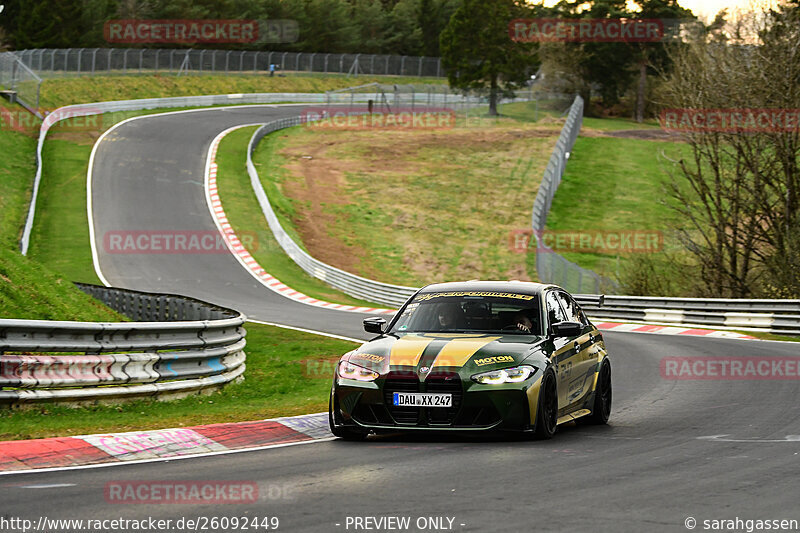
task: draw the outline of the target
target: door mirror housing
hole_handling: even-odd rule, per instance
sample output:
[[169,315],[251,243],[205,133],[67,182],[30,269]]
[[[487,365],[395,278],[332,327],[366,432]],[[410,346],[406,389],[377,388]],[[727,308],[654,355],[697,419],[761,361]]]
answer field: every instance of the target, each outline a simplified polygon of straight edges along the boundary
[[583,324],[576,322],[565,321],[563,322],[559,322],[551,325],[551,333],[554,338],[571,337],[579,336],[583,330]]
[[385,319],[381,317],[371,317],[363,320],[363,326],[365,331],[369,333],[382,334],[387,323]]

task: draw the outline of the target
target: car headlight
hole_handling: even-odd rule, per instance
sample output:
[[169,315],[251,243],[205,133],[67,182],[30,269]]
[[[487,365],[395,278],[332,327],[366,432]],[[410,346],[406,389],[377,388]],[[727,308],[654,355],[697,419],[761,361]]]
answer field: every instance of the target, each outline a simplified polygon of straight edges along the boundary
[[338,366],[337,370],[337,374],[340,378],[357,380],[362,381],[373,381],[379,377],[379,373],[346,361],[341,361]]
[[536,372],[536,368],[529,365],[521,365],[521,366],[485,372],[473,375],[471,379],[477,383],[491,385],[509,383],[516,383],[523,382]]

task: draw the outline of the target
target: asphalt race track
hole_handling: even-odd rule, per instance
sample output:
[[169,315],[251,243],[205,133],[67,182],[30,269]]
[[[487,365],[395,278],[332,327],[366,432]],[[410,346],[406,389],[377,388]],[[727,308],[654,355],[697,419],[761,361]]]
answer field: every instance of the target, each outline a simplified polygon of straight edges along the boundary
[[[695,518],[697,531],[705,531],[703,520],[800,520],[800,420],[796,380],[678,381],[661,378],[659,363],[664,356],[798,356],[799,344],[608,332],[604,335],[612,358],[615,403],[609,427],[564,426],[553,440],[541,442],[506,438],[382,438],[359,443],[331,440],[267,450],[144,464],[0,476],[4,509],[24,518],[157,518],[170,519],[224,516],[279,517],[281,531],[367,531],[348,524],[347,517],[410,517],[414,532],[418,518],[449,517],[454,531],[687,531]],[[95,230],[188,229],[214,229],[201,187],[206,150],[217,133],[235,124],[261,122],[293,112],[289,107],[216,110],[140,119],[117,128],[99,147],[94,168]],[[286,300],[258,284],[233,258],[222,254],[203,256],[146,256],[101,254],[102,271],[112,284],[137,289],[188,294],[241,309],[251,317],[359,337],[361,315],[324,310]],[[107,481],[236,480],[258,482],[260,501],[247,505],[124,505],[107,503],[103,493]]]
[[95,236],[101,270],[111,285],[131,289],[187,295],[240,310],[250,318],[325,331],[357,338],[366,338],[360,323],[363,315],[325,310],[289,300],[262,285],[224,248],[214,253],[190,254],[146,253],[142,254],[108,253],[110,242],[104,237],[127,231],[173,234],[184,231],[218,232],[207,206],[204,185],[204,173],[207,153],[213,139],[222,131],[236,125],[261,123],[299,114],[298,106],[240,106],[238,107],[159,115],[135,120],[120,125],[107,135],[97,147],[92,172],[92,200]]

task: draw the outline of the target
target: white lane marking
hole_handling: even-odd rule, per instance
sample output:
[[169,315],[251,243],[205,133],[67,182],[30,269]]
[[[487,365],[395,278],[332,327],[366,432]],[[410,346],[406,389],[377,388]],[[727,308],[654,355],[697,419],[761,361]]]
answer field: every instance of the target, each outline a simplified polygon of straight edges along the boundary
[[286,325],[275,323],[251,319],[248,319],[248,322],[288,329],[333,338],[357,343],[362,344],[368,340],[363,339],[357,339],[339,335],[324,332],[320,331]]
[[720,434],[718,435],[703,436],[695,438],[698,440],[702,440],[720,442],[751,443],[768,443],[789,442],[800,443],[800,435],[788,435],[781,439],[762,439],[758,438],[752,439],[745,439],[727,438],[729,434]]
[[[90,243],[94,268],[97,275],[103,285],[111,288],[111,285],[103,274],[100,266],[95,234],[94,227],[92,199],[92,185],[94,160],[99,146],[106,136],[117,128],[132,121],[169,115],[197,112],[247,108],[272,108],[277,105],[286,106],[306,106],[310,104],[254,104],[250,105],[229,106],[213,107],[206,107],[195,109],[174,111],[137,116],[126,119],[114,125],[104,132],[93,145],[89,161],[87,175],[87,212],[90,237]],[[250,125],[260,125],[261,123]]]
[[269,449],[331,441],[337,439],[335,437],[320,439],[315,439],[303,441],[260,446],[256,447],[203,453],[195,455],[189,455],[166,458],[146,459],[131,461],[72,466],[10,471],[0,471],[0,476],[20,474],[47,473],[77,470],[84,470],[109,467],[134,465],[161,462],[166,463],[179,460],[191,459],[209,457],[247,452],[258,451]]
[[73,483],[58,483],[56,484],[52,484],[30,485],[26,485],[20,487],[23,489],[44,489],[59,488],[72,487],[77,485]]

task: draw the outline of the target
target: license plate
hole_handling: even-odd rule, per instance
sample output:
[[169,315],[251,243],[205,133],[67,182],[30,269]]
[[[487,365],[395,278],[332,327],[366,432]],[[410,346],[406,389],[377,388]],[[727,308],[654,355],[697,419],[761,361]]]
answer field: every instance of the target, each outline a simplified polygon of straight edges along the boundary
[[393,405],[400,407],[438,407],[447,408],[452,406],[452,394],[414,393],[405,393],[395,392],[393,395]]

